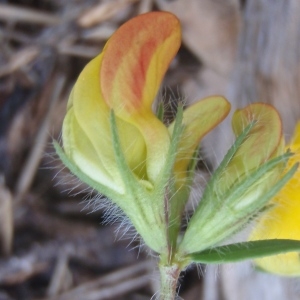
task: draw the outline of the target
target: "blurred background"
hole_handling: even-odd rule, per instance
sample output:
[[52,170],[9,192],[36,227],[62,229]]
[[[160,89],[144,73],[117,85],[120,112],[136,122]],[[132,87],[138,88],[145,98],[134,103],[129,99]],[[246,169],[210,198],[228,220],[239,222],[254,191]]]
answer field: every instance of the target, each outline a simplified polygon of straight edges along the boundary
[[[139,250],[139,241],[132,241],[132,236],[122,236],[118,224],[105,225],[105,211],[101,206],[101,199],[90,201],[95,195],[83,184],[72,178],[57,158],[51,143],[52,139],[59,139],[69,93],[77,77],[87,62],[99,53],[110,36],[120,25],[135,15],[154,10],[172,11],[182,21],[183,41],[181,49],[172,63],[164,81],[163,94],[168,103],[182,99],[188,104],[206,96],[219,94],[225,95],[235,109],[257,101],[273,104],[281,113],[287,142],[300,115],[300,0],[294,0],[63,0],[0,0],[0,300],[24,299],[81,300],[120,299],[140,300],[149,299],[158,291],[158,274],[155,268],[156,260],[146,249]],[[300,299],[300,281],[296,279],[287,279],[256,272],[250,262],[217,267],[195,266],[188,269],[180,283],[180,296],[187,300],[197,299],[212,300],[265,300]],[[229,118],[203,141],[203,155],[206,165],[213,169],[217,165],[232,142]],[[196,183],[195,189],[203,190],[203,180]]]

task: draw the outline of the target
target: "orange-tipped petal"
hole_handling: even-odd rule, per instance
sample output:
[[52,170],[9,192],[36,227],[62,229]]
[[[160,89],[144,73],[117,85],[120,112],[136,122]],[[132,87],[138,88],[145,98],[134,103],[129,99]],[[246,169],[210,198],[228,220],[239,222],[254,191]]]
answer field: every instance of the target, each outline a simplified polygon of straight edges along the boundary
[[[224,97],[218,96],[211,96],[213,97],[208,97],[190,106],[184,111],[183,120],[184,130],[180,141],[174,169],[177,181],[184,181],[186,177],[186,172],[194,152],[203,137],[223,120],[229,113],[231,105]],[[170,133],[172,134],[174,123],[172,123],[169,128]]]
[[169,145],[169,135],[167,129],[156,117],[152,111],[152,106],[167,68],[179,49],[181,40],[181,33],[179,21],[174,15],[166,12],[152,12],[146,14],[140,15],[127,22],[118,29],[109,40],[106,45],[103,52],[103,59],[100,72],[100,84],[103,97],[108,106],[113,109],[118,117],[133,124],[139,129],[145,140],[147,148],[147,169],[150,179],[155,180],[164,162]]
[[263,162],[272,155],[279,145],[282,139],[282,124],[280,116],[276,109],[270,105],[262,103],[256,103],[249,105],[243,109],[237,110],[234,114],[232,120],[232,125],[235,135],[238,136],[251,121],[256,121],[256,123],[249,134],[249,137],[245,143],[243,143],[243,151],[247,150],[247,165],[252,164],[255,166]]
[[275,154],[279,155],[278,150],[282,149],[282,125],[280,117],[275,108],[270,105],[261,103],[255,103],[248,106],[235,112],[232,119],[232,124],[233,130],[236,136],[242,133],[245,127],[253,121],[257,121],[251,130],[247,138],[238,150],[235,156],[226,168],[226,177],[232,182],[244,174],[258,167],[269,159]]
[[125,119],[134,119],[137,113],[139,117],[142,113],[149,114],[167,68],[179,49],[181,40],[181,34],[179,20],[173,15],[166,12],[153,12],[137,16],[127,22],[118,29],[109,40],[104,49],[104,55],[100,73],[100,77],[101,89],[105,100],[109,107],[113,108],[116,114]]

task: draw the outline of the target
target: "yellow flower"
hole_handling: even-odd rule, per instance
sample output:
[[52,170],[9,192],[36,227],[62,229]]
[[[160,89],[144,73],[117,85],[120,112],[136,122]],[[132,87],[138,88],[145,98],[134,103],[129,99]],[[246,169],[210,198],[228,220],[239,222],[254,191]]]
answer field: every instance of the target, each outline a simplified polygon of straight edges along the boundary
[[272,106],[261,103],[255,103],[236,111],[232,119],[232,127],[237,139],[212,177],[205,190],[202,198],[189,224],[179,249],[183,254],[198,252],[218,244],[243,228],[249,221],[269,200],[269,193],[280,179],[283,165],[281,156],[284,152],[281,120],[279,114]]
[[[289,239],[300,240],[300,169],[298,166],[296,173],[270,203],[271,207],[259,220],[254,229],[250,237],[251,240],[272,239]],[[255,262],[257,266],[269,272],[281,275],[292,276],[300,275],[300,260],[299,253],[293,252],[294,253],[281,254],[276,256],[272,256],[256,260]],[[294,135],[288,147],[295,155],[290,158],[286,166],[285,171],[286,173],[296,162],[300,162],[300,123],[298,123],[295,129]]]
[[[167,68],[179,48],[181,36],[179,22],[175,16],[165,12],[154,12],[141,15],[129,21],[119,28],[109,40],[104,48],[102,53],[89,63],[80,75],[75,85],[69,101],[67,114],[63,126],[63,141],[66,154],[92,178],[103,183],[120,192],[124,192],[124,186],[119,177],[113,150],[109,120],[109,113],[112,108],[116,115],[119,134],[127,163],[133,171],[137,177],[153,183],[165,162],[170,142],[170,133],[168,129],[156,116],[152,110],[152,106]],[[185,147],[185,151],[192,152],[203,135],[226,116],[230,107],[229,103],[221,97],[212,97],[204,103],[200,102],[187,109],[185,113],[186,136],[191,140]]]
[[[184,111],[180,133],[176,128],[175,122],[168,127],[163,124],[154,113],[152,107],[164,76],[170,63],[179,49],[181,40],[181,31],[178,19],[172,14],[165,12],[152,12],[135,17],[124,24],[109,39],[102,52],[86,66],[80,75],[71,93],[63,126],[63,146],[68,166],[74,174],[110,198],[124,211],[149,246],[157,252],[162,251],[169,239],[168,234],[169,225],[166,217],[171,209],[171,218],[180,220],[186,198],[178,204],[174,204],[172,209],[165,203],[166,187],[173,182],[177,189],[187,184],[188,169],[201,138],[225,118],[230,109],[230,104],[222,97],[210,97],[196,103]],[[178,138],[178,143],[173,142]]]

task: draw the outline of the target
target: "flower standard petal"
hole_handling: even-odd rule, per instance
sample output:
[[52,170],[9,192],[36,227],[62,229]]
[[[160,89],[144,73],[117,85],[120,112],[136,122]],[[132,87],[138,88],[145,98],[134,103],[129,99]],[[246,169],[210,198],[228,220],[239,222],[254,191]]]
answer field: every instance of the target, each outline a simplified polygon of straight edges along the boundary
[[181,37],[180,25],[178,19],[172,14],[165,12],[154,12],[142,15],[133,18],[120,27],[107,43],[104,49],[103,61],[101,66],[100,75],[100,82],[102,94],[107,105],[115,111],[116,116],[126,121],[131,123],[139,129],[145,140],[147,148],[147,169],[149,177],[154,180],[160,171],[165,159],[170,140],[168,132],[166,128],[157,118],[152,111],[152,105],[160,86],[161,82],[168,67],[178,50],[180,45]]
[[[222,122],[229,113],[231,105],[224,97],[218,96],[211,96],[199,101],[185,109],[183,115],[183,123],[184,129],[180,141],[174,169],[177,183],[183,184],[187,177],[187,170],[193,156],[195,150],[204,136],[221,122]],[[174,124],[172,123],[169,127],[170,134],[172,134]]]
[[250,172],[272,157],[277,156],[283,153],[283,146],[282,123],[279,115],[275,108],[270,105],[262,103],[254,103],[242,109],[237,110],[234,114],[232,120],[232,127],[235,134],[237,137],[242,132],[249,123],[254,122],[253,128],[250,131],[246,140],[237,151],[237,152],[233,158],[226,167],[226,173],[220,181],[224,181],[223,188],[225,189],[237,180],[240,180]]
[[[236,136],[238,136],[249,122],[253,121],[257,122],[251,131],[247,140],[239,150],[241,153],[245,151],[244,158],[237,153],[235,160],[232,163],[236,164],[243,169],[251,169],[256,167],[271,157],[278,147],[282,138],[282,123],[279,114],[275,108],[270,105],[261,103],[255,103],[235,112],[232,119],[232,127]],[[244,159],[246,155],[248,159]]]

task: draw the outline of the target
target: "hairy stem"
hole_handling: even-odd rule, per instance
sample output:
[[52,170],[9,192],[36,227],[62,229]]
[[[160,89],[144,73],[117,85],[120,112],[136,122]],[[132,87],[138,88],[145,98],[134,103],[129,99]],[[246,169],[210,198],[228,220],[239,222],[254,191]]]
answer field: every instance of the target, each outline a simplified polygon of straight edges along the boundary
[[159,267],[160,273],[160,282],[161,286],[160,287],[160,300],[174,300],[176,297],[176,290],[177,284],[181,269],[178,264],[166,265],[161,265],[160,263]]

